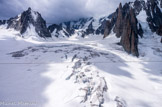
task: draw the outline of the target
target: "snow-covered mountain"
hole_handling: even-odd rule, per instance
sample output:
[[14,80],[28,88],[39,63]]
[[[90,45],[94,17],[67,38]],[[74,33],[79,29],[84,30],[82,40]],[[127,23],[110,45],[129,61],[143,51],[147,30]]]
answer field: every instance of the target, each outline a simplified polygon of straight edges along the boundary
[[84,18],[80,19],[77,21],[71,21],[62,23],[58,25],[55,24],[48,27],[48,28],[52,35],[57,37],[62,36],[66,36],[68,37],[77,34],[78,36],[85,37],[85,35],[104,35],[104,38],[111,33],[115,33],[118,38],[121,38],[120,44],[122,45],[126,52],[130,53],[136,56],[139,56],[138,47],[138,38],[143,36],[144,30],[146,30],[144,25],[143,27],[143,21],[147,22],[152,32],[156,32],[158,35],[162,35],[162,20],[161,5],[161,1],[159,0],[146,0],[148,1],[140,0],[135,0],[134,2],[130,2],[123,5],[123,7],[121,3],[114,13],[105,17],[99,18],[92,18],[94,17],[88,18]]
[[82,18],[76,21],[74,21],[64,22],[58,25],[54,24],[49,26],[48,28],[49,30],[52,34],[52,35],[57,37],[62,36],[69,36],[67,37],[74,35],[75,33],[79,36],[84,37],[87,35],[94,34],[98,35],[101,34],[103,35],[104,33],[106,22],[106,21],[110,19],[111,16],[106,16],[108,17],[94,18],[95,17],[87,18]]
[[[40,13],[34,11],[30,8],[19,15],[8,20],[0,21],[0,101],[0,107],[25,107],[23,106],[32,107],[161,107],[162,105],[161,98],[162,100],[162,66],[162,55],[161,30],[162,20],[161,14],[162,1],[158,0],[135,0],[135,2],[129,2],[125,4],[118,4],[118,8],[110,15],[104,17],[94,18],[82,18],[76,21],[65,22],[58,24],[54,24],[47,27],[45,20],[41,17]],[[34,40],[33,37],[39,38]]]
[[161,65],[162,51],[162,45],[159,41],[160,37],[153,33],[148,32],[144,33],[143,38],[139,38],[139,52],[140,56],[137,58],[131,55],[129,55],[124,51],[122,46],[115,44],[121,41],[120,39],[115,37],[115,34],[111,34],[104,40],[102,36],[92,35],[85,38],[73,38],[73,36],[64,39],[56,39],[52,41],[42,40],[37,41],[30,39],[24,39],[18,36],[15,39],[16,32],[12,30],[8,30],[0,27],[0,76],[1,74],[0,83],[1,86],[0,91],[0,98],[1,100],[0,107],[10,107],[14,106],[19,107],[23,107],[27,105],[29,107],[91,107],[95,106],[98,107],[149,107],[161,107],[162,103],[161,101],[162,93],[161,91],[162,87],[162,69]]
[[24,37],[28,37],[33,35],[37,35],[41,37],[51,37],[51,35],[48,30],[46,26],[46,24],[45,20],[41,17],[40,13],[34,11],[30,8],[28,8],[28,10],[13,18],[11,18],[8,20],[6,20],[0,21],[0,25],[5,25],[6,23],[6,28],[9,29],[13,29],[20,32],[20,34]]
[[[112,27],[115,30],[112,30],[116,34],[114,25],[119,27],[121,23],[116,18],[121,14],[124,18],[130,10],[131,9],[133,10],[132,14],[136,14],[137,20],[141,20],[138,18],[139,14],[143,12],[143,11],[147,14],[142,17],[145,17],[147,21],[152,32],[156,32],[158,35],[162,35],[161,32],[162,19],[161,18],[161,0],[136,0],[133,2],[129,2],[123,5],[123,8],[121,3],[118,9],[113,13],[104,17],[100,17],[96,18],[94,17],[86,18],[82,18],[78,20],[74,21],[62,22],[64,23],[50,25],[47,29],[45,20],[41,17],[40,13],[34,11],[30,8],[19,15],[15,17],[8,20],[0,20],[0,25],[7,24],[7,29],[9,28],[13,28],[16,30],[20,31],[21,34],[23,34],[29,29],[33,27],[37,34],[41,37],[51,37],[51,35],[57,37],[65,36],[69,37],[75,34],[75,33],[79,35],[77,36],[85,37],[85,35],[95,34],[97,35],[106,33],[105,36],[112,32],[111,31]],[[137,21],[138,25],[138,29],[137,29],[140,36],[142,36],[142,28],[141,23]],[[118,32],[116,37],[119,37],[120,32]],[[110,25],[107,25],[108,22],[111,21]],[[108,31],[107,29],[105,33],[105,30],[108,26]],[[121,10],[123,12],[118,12],[119,9],[119,11]],[[122,18],[120,19],[122,22]],[[115,22],[117,21],[120,23]],[[120,9],[124,8],[123,9],[123,10]]]
[[[95,17],[87,18],[82,18],[76,21],[71,21],[65,22],[58,24],[56,24],[50,25],[47,29],[45,20],[43,19],[39,13],[34,11],[30,8],[19,15],[15,17],[8,20],[0,21],[0,25],[4,25],[6,24],[8,30],[12,28],[20,32],[20,36],[21,35],[26,38],[31,36],[32,35],[37,35],[41,37],[47,38],[48,37],[55,37],[59,38],[64,37],[69,37],[75,35],[79,36],[84,38],[85,36],[92,35],[104,35],[103,38],[107,37],[110,33],[115,33],[117,38],[121,39],[119,43],[118,44],[122,45],[125,51],[128,53],[138,57],[139,56],[138,47],[138,39],[139,37],[143,37],[143,34],[146,29],[144,24],[142,23],[146,22],[149,27],[147,30],[151,30],[151,32],[156,32],[156,34],[161,36],[162,34],[162,14],[161,10],[162,10],[161,0],[135,0],[134,2],[130,2],[126,3],[123,6],[120,2],[119,6],[114,13],[104,17],[94,18]],[[161,37],[161,41],[162,43],[162,39]]]

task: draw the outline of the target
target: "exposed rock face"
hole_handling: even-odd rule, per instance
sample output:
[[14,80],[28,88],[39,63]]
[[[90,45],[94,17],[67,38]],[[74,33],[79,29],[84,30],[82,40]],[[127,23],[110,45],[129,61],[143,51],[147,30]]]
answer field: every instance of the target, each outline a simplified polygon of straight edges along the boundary
[[146,11],[147,17],[147,21],[150,28],[152,32],[156,32],[158,35],[162,36],[162,14],[161,9],[162,11],[161,7],[162,9],[162,0],[147,0],[146,5],[144,9]]
[[153,31],[151,32],[156,32],[157,34],[162,36],[162,14],[159,6],[160,2],[160,0],[148,0],[146,4],[146,10],[145,8],[147,16],[147,21],[151,30]]
[[[107,21],[107,26],[105,30],[104,37],[104,38],[108,35],[110,34],[111,30],[113,30],[116,35],[119,39],[120,36],[121,38],[120,44],[122,45],[126,52],[127,52],[136,56],[139,56],[138,49],[138,35],[141,35],[142,38],[143,32],[141,25],[140,24],[139,25],[135,14],[135,10],[130,7],[130,6],[127,2],[122,8],[122,4],[120,2],[119,7],[114,14],[114,15],[111,20],[112,21]],[[113,29],[111,28],[115,28]]]
[[69,38],[69,36],[74,34],[75,31],[73,27],[75,26],[72,27],[71,22],[63,22],[65,23],[61,24],[61,26],[66,26],[63,28],[67,30],[65,31],[68,32],[68,36],[66,33],[66,37],[67,35]]
[[69,36],[69,34],[64,30],[62,26],[55,24],[54,24],[50,26],[49,25],[48,29],[50,33],[55,33],[53,34],[57,37],[59,37],[61,31],[63,31],[66,36]]
[[[106,25],[104,33],[104,37],[102,38],[106,38],[111,32],[117,20],[118,13],[118,9],[117,8],[116,12],[114,12],[111,16],[111,20],[108,20]],[[114,30],[116,29],[115,27]]]
[[140,23],[139,22],[138,33],[142,39],[143,36],[143,32],[144,34],[142,27]]
[[31,8],[28,8],[28,10],[23,12],[22,14],[13,18],[11,18],[7,21],[8,25],[7,28],[13,28],[18,31],[20,31],[21,34],[24,34],[29,27],[30,29],[30,24],[32,24],[35,28],[36,33],[41,37],[51,37],[51,35],[48,30],[46,26],[46,22],[45,21],[38,12],[32,11]]
[[86,30],[86,35],[93,34],[94,34],[95,29],[94,31],[93,27],[92,22],[91,22]]
[[2,25],[6,24],[7,21],[5,20],[0,20],[0,25]]
[[136,56],[139,56],[138,49],[138,39],[137,24],[137,20],[135,16],[134,10],[132,8],[129,13],[127,15],[124,20],[124,24],[123,31],[121,37],[121,42],[120,42],[123,47],[124,47],[125,51]]
[[50,32],[50,34],[51,32],[53,36],[60,37],[58,36],[62,35],[61,33],[65,34],[63,35],[68,37],[69,37],[74,34],[76,28],[77,29],[80,27],[76,25],[77,26],[75,26],[71,24],[76,22],[74,21],[75,22],[71,21],[73,22],[69,21],[69,22],[65,22],[60,24],[53,24],[48,27],[48,29]]
[[139,14],[142,10],[142,9],[146,8],[145,3],[145,1],[143,0],[135,0],[133,4],[133,7],[136,15],[140,15]]
[[95,33],[96,35],[103,34],[104,34],[105,29],[107,21],[107,20],[104,19],[102,22],[102,19],[100,19],[100,21],[101,25],[96,29]]
[[[58,37],[59,34],[60,36],[62,32],[61,32],[60,28],[61,28],[65,36],[70,36],[77,32],[77,33],[83,37],[86,35],[93,34],[99,35],[100,34],[104,35],[104,38],[111,33],[112,29],[115,32],[117,37],[121,37],[121,36],[123,32],[124,23],[123,21],[125,17],[129,12],[131,7],[135,10],[134,11],[135,15],[138,15],[144,7],[145,8],[146,8],[144,0],[135,0],[135,2],[131,2],[127,3],[122,7],[122,5],[120,4],[118,9],[113,13],[107,17],[100,18],[99,21],[98,27],[96,27],[96,22],[94,21],[95,19],[91,17],[92,18],[82,18],[76,21],[71,21],[62,23],[58,25],[60,27],[56,27],[55,28],[56,24],[52,25],[47,29],[49,29],[49,31],[52,27],[51,26],[55,26],[53,27],[56,30],[52,30],[50,31],[54,32],[57,32],[54,36]],[[137,26],[138,36],[139,34],[142,38],[143,32],[142,27],[140,23],[138,23]]]
[[117,37],[120,37],[123,31],[123,17],[124,19],[123,14],[124,16],[123,12],[122,5],[120,2],[119,7],[117,11],[117,19],[115,25],[114,32],[115,32]]
[[[68,36],[72,36],[75,32],[76,33],[82,37],[85,37],[87,35],[94,34],[98,35],[101,34],[103,35],[105,30],[105,26],[107,21],[109,18],[110,17],[103,17],[99,19],[96,20],[96,19],[92,17],[90,18],[82,18],[76,21],[72,21],[64,22],[60,24],[57,24],[59,27],[55,27],[57,25],[56,24],[51,25],[51,26],[48,27],[49,30],[53,32],[56,31],[54,32],[58,32],[58,34],[53,33],[52,35],[55,36],[57,36],[59,33],[61,36],[62,32],[60,31],[64,31],[63,32],[64,35],[70,37]],[[54,30],[50,30],[51,28],[55,28],[56,29]],[[61,27],[62,30],[60,30]]]
[[109,20],[108,20],[106,25],[104,33],[104,37],[102,38],[104,38],[109,34],[111,33],[111,30],[113,26],[112,25],[111,21]]
[[149,26],[152,31],[152,32],[156,32],[158,35],[162,35],[162,15],[161,10],[162,4],[162,0],[147,0],[147,2],[146,2],[143,0],[135,0],[135,2],[131,2],[127,3],[122,7],[121,3],[115,13],[113,13],[112,18],[110,21],[107,21],[106,27],[105,29],[104,38],[108,36],[112,30],[115,33],[117,37],[121,37],[121,41],[120,42],[121,44],[127,52],[132,54],[136,56],[138,56],[138,35],[142,37],[143,37],[143,30],[141,24],[137,22],[136,16],[143,10],[146,12],[147,16],[147,21]]
[[48,28],[51,34],[56,28],[58,31],[62,30],[62,27],[56,24],[54,24],[48,27]]

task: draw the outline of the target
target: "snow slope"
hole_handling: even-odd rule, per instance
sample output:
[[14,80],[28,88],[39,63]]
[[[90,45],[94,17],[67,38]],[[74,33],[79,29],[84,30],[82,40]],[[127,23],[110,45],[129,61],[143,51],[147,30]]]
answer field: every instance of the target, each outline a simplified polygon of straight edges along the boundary
[[19,37],[17,32],[11,30],[7,30],[2,27],[0,29],[0,79],[0,107],[13,107],[11,106],[20,107],[85,107],[101,106],[108,107],[161,107],[162,105],[161,98],[162,100],[162,66],[161,68],[162,60],[162,44],[159,43],[160,37],[151,33],[147,29],[143,38],[139,40],[139,47],[140,57],[138,58],[127,54],[122,47],[116,44],[121,40],[116,38],[114,34],[112,34],[107,38],[103,40],[101,34],[100,36],[90,35],[84,38],[81,38],[75,35],[69,38],[52,38],[55,40],[41,40],[37,41],[30,38],[26,39]]

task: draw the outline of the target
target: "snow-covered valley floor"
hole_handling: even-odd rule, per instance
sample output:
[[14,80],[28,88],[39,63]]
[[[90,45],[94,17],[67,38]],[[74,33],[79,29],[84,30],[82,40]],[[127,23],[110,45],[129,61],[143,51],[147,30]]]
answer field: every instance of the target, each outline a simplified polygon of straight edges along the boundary
[[29,39],[23,39],[19,37],[15,38],[16,32],[10,32],[4,29],[0,29],[1,34],[0,35],[0,107],[50,107],[99,107],[103,106],[104,107],[161,107],[162,105],[161,98],[162,100],[162,44],[159,43],[159,37],[153,34],[145,36],[144,38],[140,39],[139,48],[140,57],[137,58],[126,53],[121,46],[116,44],[120,41],[113,34],[105,39],[103,41],[102,36],[91,36],[84,38],[78,38],[74,36],[70,38],[58,39],[54,38],[54,41],[49,40],[43,41],[36,41]]

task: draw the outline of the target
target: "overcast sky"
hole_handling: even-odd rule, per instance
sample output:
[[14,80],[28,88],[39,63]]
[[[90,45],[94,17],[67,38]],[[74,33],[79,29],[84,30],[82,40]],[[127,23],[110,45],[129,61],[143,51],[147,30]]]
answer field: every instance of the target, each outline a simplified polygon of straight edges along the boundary
[[17,15],[28,8],[29,7],[30,7],[34,10],[39,12],[48,23],[58,23],[70,20],[74,20],[83,17],[100,16],[107,15],[115,11],[121,1],[123,3],[131,0],[0,0],[0,19],[7,19],[11,17],[13,17]]

